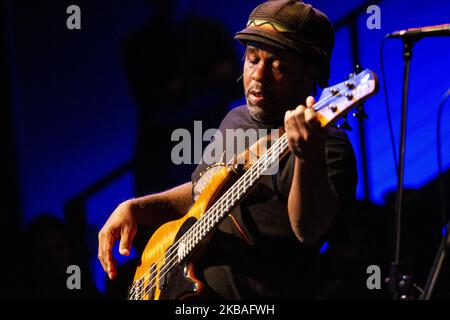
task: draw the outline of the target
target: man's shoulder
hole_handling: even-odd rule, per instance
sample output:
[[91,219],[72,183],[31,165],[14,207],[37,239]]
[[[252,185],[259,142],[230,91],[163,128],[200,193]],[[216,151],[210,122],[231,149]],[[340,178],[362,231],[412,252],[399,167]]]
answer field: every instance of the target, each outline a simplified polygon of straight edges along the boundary
[[231,116],[237,116],[244,117],[248,117],[249,113],[248,108],[245,106],[247,105],[241,105],[237,107],[235,107],[228,112],[226,116],[226,117]]
[[235,124],[249,121],[249,112],[246,106],[245,105],[241,105],[230,110],[225,116],[222,121],[221,125],[222,129],[223,127],[227,127],[231,125],[235,125]]

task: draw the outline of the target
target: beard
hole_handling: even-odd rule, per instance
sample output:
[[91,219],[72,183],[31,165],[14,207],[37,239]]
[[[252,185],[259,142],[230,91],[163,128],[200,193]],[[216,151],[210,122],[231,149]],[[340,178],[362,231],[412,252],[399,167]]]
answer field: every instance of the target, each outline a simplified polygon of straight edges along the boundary
[[269,112],[265,109],[259,106],[253,105],[247,99],[247,103],[246,104],[247,108],[254,119],[260,122],[269,122],[275,120],[272,118],[274,118],[271,112]]
[[253,105],[247,96],[246,101],[246,106],[249,111],[250,115],[259,122],[268,123],[278,124],[282,124],[284,119],[284,115],[288,108],[289,107],[273,104],[275,103],[260,105]]
[[[246,101],[246,105],[252,117],[256,120],[260,122],[269,123],[277,123],[284,118],[284,114],[287,109],[280,106],[280,104],[276,103],[275,98],[264,86],[258,83],[255,83],[247,89],[245,93]],[[255,91],[264,96],[265,96],[264,101],[255,101],[255,99],[252,104],[251,93]]]

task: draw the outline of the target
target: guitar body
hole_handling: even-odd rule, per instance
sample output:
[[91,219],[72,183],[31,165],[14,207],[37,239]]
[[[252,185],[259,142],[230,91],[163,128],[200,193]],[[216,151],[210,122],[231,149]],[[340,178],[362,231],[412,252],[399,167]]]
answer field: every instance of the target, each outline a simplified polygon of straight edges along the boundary
[[226,166],[216,172],[197,200],[188,212],[180,219],[169,222],[163,225],[157,229],[148,242],[142,254],[140,263],[135,273],[132,287],[134,288],[129,294],[129,299],[147,300],[178,299],[182,299],[195,298],[202,294],[204,286],[200,280],[195,276],[195,263],[196,259],[201,253],[202,245],[197,248],[180,262],[175,264],[167,274],[163,266],[171,259],[166,259],[166,253],[175,242],[198,221],[208,209],[240,176],[231,168]]

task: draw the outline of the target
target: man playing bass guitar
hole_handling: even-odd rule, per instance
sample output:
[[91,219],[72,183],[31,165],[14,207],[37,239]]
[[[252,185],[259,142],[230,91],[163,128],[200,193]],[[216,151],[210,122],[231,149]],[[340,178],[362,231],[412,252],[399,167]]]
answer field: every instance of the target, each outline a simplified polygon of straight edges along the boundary
[[[333,126],[322,127],[313,108],[314,98],[309,95],[315,92],[316,86],[326,87],[329,76],[329,65],[334,42],[334,31],[331,23],[324,13],[298,0],[276,0],[264,2],[254,9],[245,28],[236,34],[236,38],[246,47],[243,71],[243,85],[247,104],[229,111],[218,129],[225,134],[225,129],[272,129],[284,127],[290,152],[280,164],[278,172],[259,181],[220,223],[211,236],[197,261],[196,273],[205,285],[205,293],[214,298],[231,299],[254,299],[269,298],[306,299],[315,298],[317,262],[322,239],[327,236],[341,215],[350,209],[355,199],[357,179],[355,159],[352,147],[345,134]],[[125,201],[116,208],[99,233],[99,258],[105,271],[111,279],[118,275],[111,251],[116,240],[120,240],[119,252],[128,256],[138,226],[157,227],[167,222],[183,217],[203,190],[210,175],[205,174],[214,167],[201,162],[192,175],[192,181],[163,192]]]

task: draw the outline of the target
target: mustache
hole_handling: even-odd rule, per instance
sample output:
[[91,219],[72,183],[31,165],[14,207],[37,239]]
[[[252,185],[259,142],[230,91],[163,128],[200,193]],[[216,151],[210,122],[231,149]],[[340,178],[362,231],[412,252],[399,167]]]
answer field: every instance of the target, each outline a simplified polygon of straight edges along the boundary
[[252,93],[260,94],[267,97],[272,97],[272,95],[270,91],[263,85],[259,83],[256,83],[249,86],[246,92],[246,97]]

